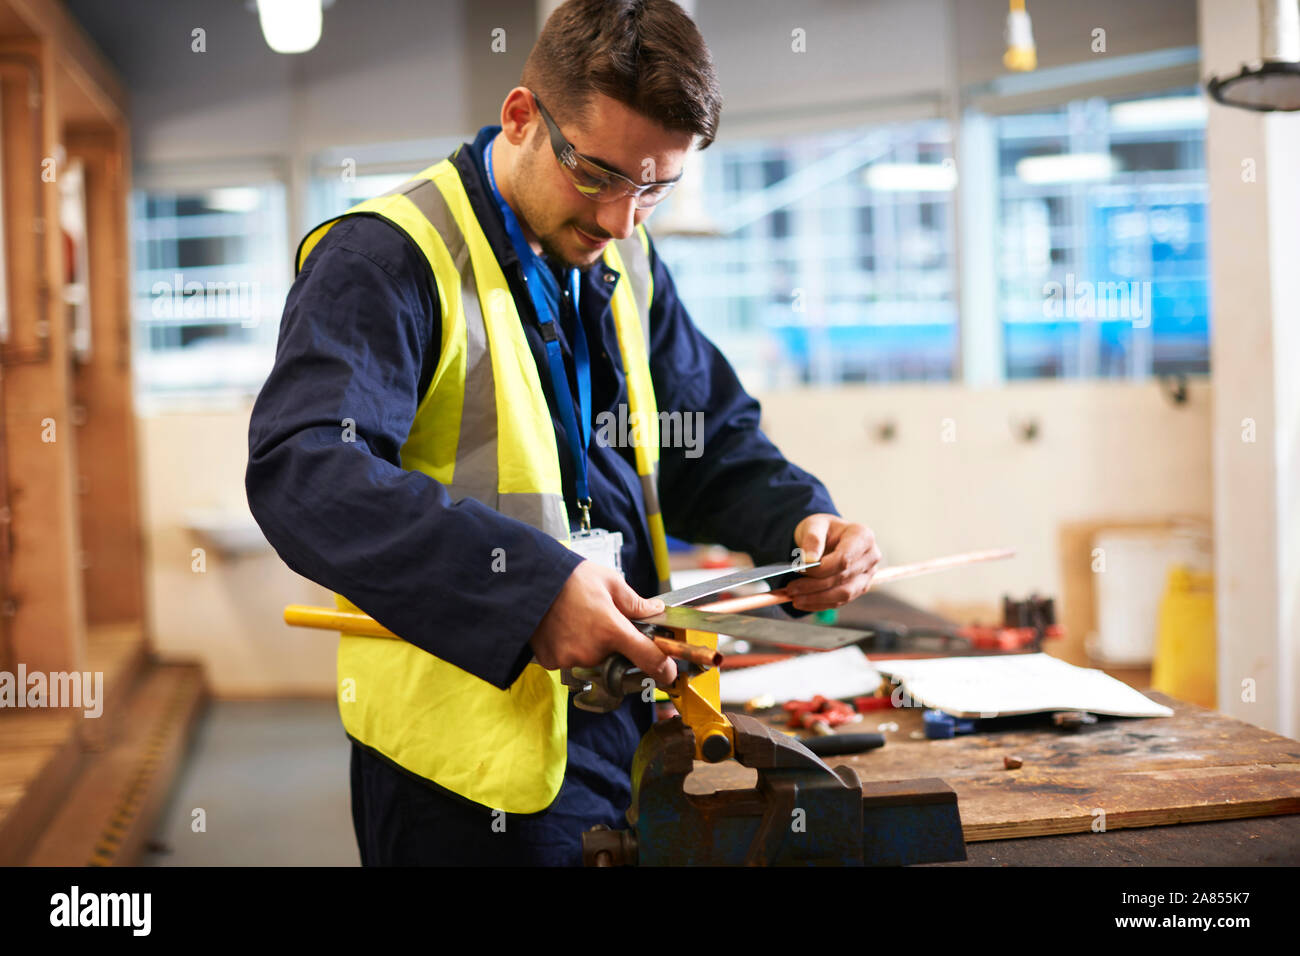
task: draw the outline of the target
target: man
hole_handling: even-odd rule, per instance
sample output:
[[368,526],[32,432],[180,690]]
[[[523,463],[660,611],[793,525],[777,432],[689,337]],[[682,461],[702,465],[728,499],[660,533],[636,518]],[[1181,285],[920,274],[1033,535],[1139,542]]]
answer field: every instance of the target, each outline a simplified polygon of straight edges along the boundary
[[[721,102],[709,53],[693,23],[672,0],[569,0],[549,18],[495,126],[401,188],[312,231],[299,251],[299,274],[286,303],[276,363],[253,411],[247,483],[249,506],[288,566],[333,590],[404,638],[400,641],[342,637],[339,653],[340,713],[352,743],[353,816],[363,864],[578,863],[581,833],[595,824],[625,827],[631,757],[652,719],[652,705],[633,694],[611,715],[574,710],[555,671],[624,654],[662,685],[675,679],[675,665],[629,622],[659,611],[668,576],[665,532],[748,552],[759,563],[790,560],[796,548],[823,565],[791,586],[798,611],[836,607],[865,592],[881,557],[870,530],[839,518],[822,484],[786,460],[758,429],[759,411],[719,352],[694,327],[641,224],[680,177],[687,151],[713,141]],[[658,414],[702,415],[703,433],[692,447],[659,446]],[[591,427],[602,420],[641,423],[632,438]]]

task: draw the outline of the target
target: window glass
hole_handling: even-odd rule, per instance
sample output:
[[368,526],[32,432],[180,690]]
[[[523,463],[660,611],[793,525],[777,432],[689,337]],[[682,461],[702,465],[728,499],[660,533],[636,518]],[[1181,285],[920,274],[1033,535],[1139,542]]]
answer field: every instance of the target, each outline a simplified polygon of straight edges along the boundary
[[311,180],[308,222],[304,229],[310,229],[329,218],[339,215],[359,203],[386,193],[412,178],[421,167],[416,167],[407,172],[361,173],[345,177],[339,175],[317,176]]
[[291,274],[285,218],[285,189],[279,181],[259,184],[182,191],[138,190],[132,196],[134,261],[135,370],[138,392],[144,396],[200,392],[256,393],[271,368],[279,322]]
[[[802,383],[949,379],[953,373],[956,344],[952,198],[955,179],[947,124],[936,120],[788,138],[715,144],[701,154],[700,189],[680,188],[647,223],[693,320],[727,355],[749,386],[756,388]],[[698,235],[698,221],[709,221],[713,235]]]
[[997,121],[999,161],[999,299],[1008,377],[1145,377],[1155,374],[1209,372],[1209,303],[1203,96],[1189,90],[1112,102],[1098,98],[1071,102],[1055,110],[1000,117]]

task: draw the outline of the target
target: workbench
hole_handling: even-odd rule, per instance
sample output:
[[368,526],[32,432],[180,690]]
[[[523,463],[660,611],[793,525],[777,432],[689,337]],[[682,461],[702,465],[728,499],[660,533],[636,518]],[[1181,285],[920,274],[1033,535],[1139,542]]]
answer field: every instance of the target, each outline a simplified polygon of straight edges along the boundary
[[[1300,742],[1147,689],[1147,696],[1174,709],[1172,718],[1098,718],[1098,723],[1070,733],[1053,727],[1049,715],[1028,715],[980,725],[979,732],[946,740],[912,739],[922,728],[921,708],[899,708],[866,715],[862,724],[846,726],[844,732],[875,732],[880,724],[897,723],[898,730],[885,730],[886,747],[862,754],[827,758],[828,765],[850,764],[865,782],[938,776],[957,792],[969,865],[1247,865],[1300,863]],[[699,762],[685,784],[688,794],[753,786],[757,773],[732,761],[716,764]],[[777,708],[755,716],[784,730],[784,713]],[[1021,767],[1006,770],[1003,757],[1018,757]]]

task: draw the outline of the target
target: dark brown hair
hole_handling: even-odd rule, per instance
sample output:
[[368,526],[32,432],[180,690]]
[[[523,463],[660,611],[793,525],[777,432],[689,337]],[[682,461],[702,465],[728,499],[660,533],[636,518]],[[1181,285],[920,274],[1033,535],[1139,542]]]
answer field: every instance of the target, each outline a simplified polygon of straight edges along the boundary
[[553,115],[570,118],[583,112],[593,92],[609,96],[668,129],[697,135],[701,150],[710,144],[716,135],[722,101],[710,53],[693,21],[674,0],[569,0],[550,14],[525,64],[521,83],[538,94]]

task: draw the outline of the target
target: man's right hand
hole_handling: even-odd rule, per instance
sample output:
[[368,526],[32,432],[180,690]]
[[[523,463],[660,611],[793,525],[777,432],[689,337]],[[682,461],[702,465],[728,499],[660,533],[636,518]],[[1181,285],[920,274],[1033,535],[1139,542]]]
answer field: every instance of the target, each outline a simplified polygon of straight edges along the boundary
[[651,639],[632,626],[630,619],[647,617],[662,612],[664,607],[662,600],[641,598],[619,573],[584,559],[573,571],[529,640],[538,663],[548,669],[598,666],[614,652],[623,655],[662,687],[676,679],[676,663],[658,649]]

